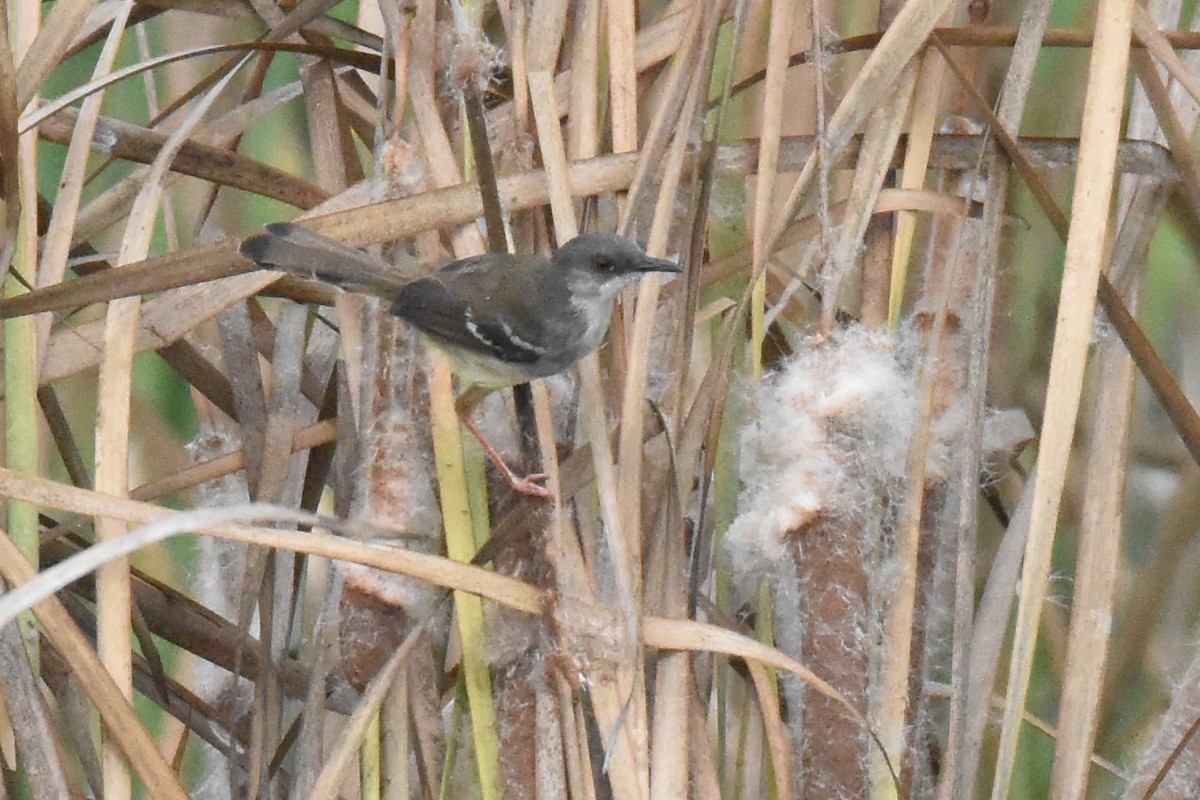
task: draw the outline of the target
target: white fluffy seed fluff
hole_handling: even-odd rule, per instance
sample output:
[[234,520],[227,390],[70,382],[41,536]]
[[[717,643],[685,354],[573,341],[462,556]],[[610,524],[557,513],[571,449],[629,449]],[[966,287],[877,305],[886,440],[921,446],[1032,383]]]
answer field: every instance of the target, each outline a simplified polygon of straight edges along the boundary
[[735,568],[740,574],[757,571],[786,555],[787,535],[819,517],[850,518],[876,507],[882,490],[899,486],[905,472],[910,441],[918,422],[918,387],[908,334],[895,337],[856,326],[828,336],[810,338],[782,370],[765,381],[757,396],[757,417],[741,432],[741,490],[738,515],[726,534],[726,547]]

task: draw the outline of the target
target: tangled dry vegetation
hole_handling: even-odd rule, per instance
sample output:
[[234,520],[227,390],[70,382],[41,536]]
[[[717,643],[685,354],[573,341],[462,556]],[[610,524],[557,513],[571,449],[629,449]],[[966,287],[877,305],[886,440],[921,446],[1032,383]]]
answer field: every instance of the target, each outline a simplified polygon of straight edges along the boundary
[[[1200,180],[1192,150],[1200,85],[1179,3],[1114,0],[1059,11],[1072,27],[1049,27],[1050,3],[649,0],[363,0],[359,3],[214,0],[10,0],[0,78],[0,186],[5,204],[4,390],[6,535],[1,537],[1,796],[152,798],[1185,797],[1200,781],[1200,661],[1196,661],[1200,421],[1184,390],[1195,371]],[[370,251],[409,277],[486,249],[545,253],[580,230],[616,230],[687,267],[675,281],[647,277],[624,297],[604,348],[569,374],[490,398],[477,417],[514,463],[546,471],[554,501],[517,497],[494,479],[453,415],[453,374],[380,304],[309,280],[256,270],[236,249],[240,238],[280,218]]]

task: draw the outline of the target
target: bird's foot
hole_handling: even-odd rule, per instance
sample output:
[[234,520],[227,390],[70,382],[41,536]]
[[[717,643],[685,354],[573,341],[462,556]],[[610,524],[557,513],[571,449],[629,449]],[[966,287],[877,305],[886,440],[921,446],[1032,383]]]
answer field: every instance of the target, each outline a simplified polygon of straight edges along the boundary
[[546,473],[535,473],[522,477],[517,475],[474,423],[466,408],[458,408],[458,415],[465,426],[480,443],[488,457],[500,471],[511,487],[518,493],[542,499],[548,499],[553,497],[552,492],[540,483],[547,479]]
[[536,473],[520,478],[510,471],[505,475],[509,483],[516,492],[537,498],[548,499],[553,496],[551,491],[540,483],[548,477],[543,473]]

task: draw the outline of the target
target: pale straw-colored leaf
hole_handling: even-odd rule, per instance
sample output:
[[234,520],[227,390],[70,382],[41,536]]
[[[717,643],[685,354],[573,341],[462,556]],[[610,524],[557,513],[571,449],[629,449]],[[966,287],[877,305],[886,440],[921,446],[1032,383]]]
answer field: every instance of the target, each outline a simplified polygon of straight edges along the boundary
[[1106,0],[1099,5],[1081,133],[1080,161],[1090,167],[1077,172],[1056,329],[1040,443],[1038,468],[1025,553],[1004,716],[992,798],[1008,796],[1044,600],[1069,455],[1074,432],[1096,300],[1097,280],[1106,255],[1117,141],[1121,122],[1134,4],[1120,0]]
[[[17,89],[18,107],[24,109],[41,90],[44,81],[63,59],[68,45],[89,14],[99,4],[98,0],[65,0],[52,6],[40,30],[19,64],[17,75]],[[115,11],[110,39],[119,38],[124,28],[123,16],[129,13],[123,4]],[[109,67],[100,67],[106,57],[102,55],[97,65],[97,77],[108,71]]]
[[[46,286],[62,282],[72,241],[74,224],[86,176],[87,159],[91,151],[92,139],[100,114],[104,93],[100,91],[86,97],[76,119],[66,157],[42,251],[42,261],[37,277],[37,286]],[[132,0],[128,0],[119,7],[93,71],[93,80],[100,80],[111,71],[133,5]],[[44,356],[46,342],[49,335],[51,320],[47,314],[36,320],[39,351]],[[56,6],[55,13],[63,10]]]
[[[901,189],[919,190],[924,187],[930,152],[932,146],[945,68],[939,56],[931,51],[922,58],[918,75],[901,175]],[[910,212],[902,212],[896,215],[888,314],[889,326],[894,329],[899,323],[901,308],[918,216]]]
[[[157,797],[186,800],[188,796],[175,773],[166,762],[122,691],[99,660],[87,639],[58,600],[49,597],[52,590],[41,595],[43,599],[33,609],[44,631],[57,650],[71,666],[73,673],[98,711],[110,741],[114,743],[132,768]],[[0,573],[12,589],[3,597],[2,603],[34,581],[41,581],[33,567],[17,549],[6,533],[0,536]],[[31,604],[11,604],[2,624],[10,624],[17,613],[30,608]]]
[[[1086,485],[1080,520],[1077,566],[1066,655],[1065,675],[1058,715],[1054,766],[1051,775],[1052,796],[1066,800],[1085,798],[1093,749],[1099,725],[1099,707],[1114,613],[1116,586],[1120,576],[1125,487],[1127,482],[1136,367],[1122,343],[1111,341],[1100,346],[1096,354],[1098,380],[1104,388],[1091,411],[1093,436],[1087,455],[1087,471],[1091,478]],[[1136,310],[1145,273],[1138,265],[1145,263],[1151,237],[1165,205],[1167,193],[1160,187],[1149,186],[1136,194],[1113,256],[1113,272],[1127,274],[1130,287],[1125,293],[1132,308]]]

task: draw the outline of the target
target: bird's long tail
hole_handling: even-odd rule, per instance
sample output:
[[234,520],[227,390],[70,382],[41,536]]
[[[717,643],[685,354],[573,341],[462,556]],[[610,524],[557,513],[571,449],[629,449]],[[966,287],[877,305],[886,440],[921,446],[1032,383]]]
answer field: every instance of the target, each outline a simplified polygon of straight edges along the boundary
[[408,281],[392,267],[383,261],[335,240],[320,235],[292,223],[275,223],[267,226],[263,232],[249,237],[240,244],[240,252],[264,268],[284,271],[298,276],[319,279],[347,290],[392,299]]

